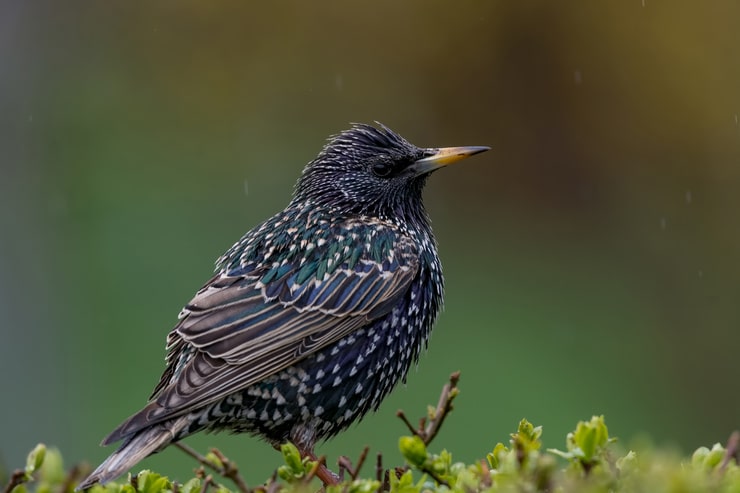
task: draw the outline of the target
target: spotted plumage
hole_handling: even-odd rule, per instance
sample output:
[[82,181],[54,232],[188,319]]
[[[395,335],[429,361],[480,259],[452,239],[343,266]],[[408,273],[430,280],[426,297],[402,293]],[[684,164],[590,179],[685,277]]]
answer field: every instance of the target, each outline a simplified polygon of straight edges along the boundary
[[[398,381],[405,380],[410,365],[418,359],[442,303],[443,281],[436,245],[421,195],[427,176],[437,168],[487,149],[483,147],[424,149],[416,147],[384,126],[357,125],[329,140],[317,158],[306,166],[287,208],[248,232],[218,260],[216,274],[181,311],[178,323],[168,336],[166,368],[147,405],[114,430],[102,443],[124,443],[80,485],[81,489],[116,478],[143,458],[188,435],[202,430],[244,432],[260,436],[276,446],[290,439],[304,454],[312,456],[315,441],[331,437],[377,407]],[[323,470],[322,480],[332,482],[331,473]]]

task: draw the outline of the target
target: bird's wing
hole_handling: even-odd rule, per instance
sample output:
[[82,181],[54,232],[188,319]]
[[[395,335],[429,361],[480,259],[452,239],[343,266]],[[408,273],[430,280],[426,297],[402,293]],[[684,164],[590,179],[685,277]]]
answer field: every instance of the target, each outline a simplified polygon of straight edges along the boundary
[[216,276],[200,290],[182,312],[180,321],[168,337],[168,366],[148,405],[117,428],[103,441],[106,445],[153,424],[214,402],[272,375],[391,311],[393,307],[407,291],[418,270],[419,252],[410,238],[395,233],[386,238],[385,247],[378,248],[376,241],[348,249],[340,248],[330,252],[315,248],[310,255],[292,261],[270,264],[268,268],[249,264]]

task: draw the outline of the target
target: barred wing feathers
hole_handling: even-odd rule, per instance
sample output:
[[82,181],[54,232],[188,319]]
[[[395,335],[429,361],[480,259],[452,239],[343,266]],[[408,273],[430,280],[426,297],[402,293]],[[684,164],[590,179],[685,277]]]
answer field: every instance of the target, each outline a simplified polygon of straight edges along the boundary
[[411,239],[386,226],[383,249],[370,242],[334,253],[327,260],[326,251],[316,247],[308,256],[278,263],[247,262],[212,278],[195,296],[182,312],[180,321],[168,337],[168,365],[147,406],[123,423],[104,440],[103,445],[115,442],[152,425],[200,408],[256,383],[389,313],[408,290],[418,271],[420,254]]

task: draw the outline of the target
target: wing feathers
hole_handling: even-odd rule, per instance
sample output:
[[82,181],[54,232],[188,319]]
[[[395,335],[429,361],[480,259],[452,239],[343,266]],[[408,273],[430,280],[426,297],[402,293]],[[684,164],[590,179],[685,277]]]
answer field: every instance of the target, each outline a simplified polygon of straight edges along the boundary
[[[148,405],[121,425],[106,439],[107,443],[130,435],[148,426],[198,409],[258,382],[286,368],[307,355],[327,346],[388,313],[408,290],[418,271],[419,258],[414,242],[390,225],[374,225],[354,238],[353,248],[341,248],[329,241],[322,252],[320,242],[310,251],[311,257],[286,258],[280,263],[261,264],[256,261],[244,262],[237,268],[213,277],[181,312],[180,321],[168,338],[168,366]],[[385,235],[383,241],[371,242],[379,236]]]

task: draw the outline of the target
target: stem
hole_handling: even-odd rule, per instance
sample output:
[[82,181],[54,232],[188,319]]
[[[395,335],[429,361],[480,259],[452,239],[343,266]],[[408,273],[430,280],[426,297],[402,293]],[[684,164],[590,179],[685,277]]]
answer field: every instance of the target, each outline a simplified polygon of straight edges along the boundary
[[413,434],[417,436],[427,445],[436,437],[447,415],[452,411],[453,407],[452,402],[458,394],[457,386],[460,376],[460,371],[450,374],[449,381],[443,388],[437,406],[434,411],[428,422],[425,418],[421,418],[419,427],[415,428],[410,422],[402,410],[398,410],[396,414]]
[[731,435],[727,442],[726,451],[720,466],[720,470],[725,470],[729,464],[730,460],[734,459],[736,463],[740,463],[740,431],[735,430]]
[[238,469],[235,464],[231,461],[221,452],[217,449],[211,449],[212,453],[217,456],[223,465],[223,467],[218,466],[189,446],[176,441],[175,446],[193,458],[202,465],[210,469],[220,475],[231,480],[237,487],[241,493],[252,493],[242,476],[239,474]]
[[429,422],[425,430],[426,439],[425,444],[427,445],[435,438],[441,427],[446,417],[453,409],[452,402],[457,395],[457,386],[460,376],[460,372],[458,371],[451,374],[448,383],[444,386],[433,417]]
[[15,487],[28,481],[25,471],[20,469],[16,469],[13,473],[8,484],[6,486],[3,491],[3,493],[10,493]]

